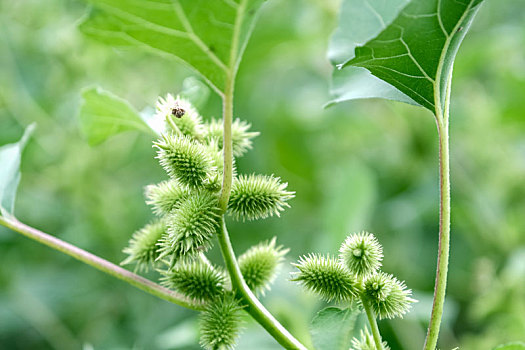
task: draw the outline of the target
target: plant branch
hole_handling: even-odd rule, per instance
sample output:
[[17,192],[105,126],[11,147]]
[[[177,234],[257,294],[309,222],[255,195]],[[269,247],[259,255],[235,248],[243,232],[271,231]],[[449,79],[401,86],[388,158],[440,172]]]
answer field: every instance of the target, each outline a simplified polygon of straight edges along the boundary
[[134,273],[120,267],[108,261],[48,234],[34,228],[26,225],[14,218],[7,218],[0,215],[0,224],[31,239],[64,253],[99,270],[128,283],[150,294],[180,306],[195,310],[202,310],[202,306],[198,303],[193,302],[183,295],[170,290]]
[[233,100],[235,84],[235,80],[237,72],[237,62],[239,47],[240,33],[243,19],[246,8],[246,0],[242,0],[237,8],[237,12],[232,37],[232,44],[230,49],[230,53],[228,71],[226,75],[225,88],[223,99],[223,148],[224,162],[223,181],[219,201],[219,205],[223,212],[226,212],[230,195],[233,178],[233,156],[232,133],[231,127],[233,118]]
[[238,296],[242,299],[246,306],[245,310],[271,335],[272,335],[277,342],[286,349],[306,350],[306,347],[296,339],[286,330],[260,302],[249,288],[245,282],[235,256],[229,237],[224,220],[222,217],[221,228],[218,238],[222,253],[231,279],[232,285]]
[[436,119],[439,141],[440,204],[439,239],[437,265],[432,312],[424,347],[425,350],[432,350],[436,349],[440,328],[445,300],[449,259],[450,241],[450,169],[449,146],[449,117],[450,95],[452,71],[451,69],[448,81],[444,106],[444,110],[441,109],[440,104],[436,104]]
[[219,199],[219,206],[222,211],[218,240],[225,264],[230,277],[233,289],[246,307],[245,310],[281,345],[286,349],[301,350],[307,349],[287,331],[259,301],[247,285],[243,277],[230,241],[224,218],[224,214],[227,210],[233,179],[233,150],[232,137],[233,103],[236,73],[238,68],[238,60],[240,33],[247,4],[247,0],[241,0],[237,9],[237,14],[234,27],[229,62],[229,68],[226,78],[226,83],[223,98],[223,156],[224,160],[223,181]]
[[376,318],[368,302],[365,298],[361,296],[362,305],[365,310],[366,315],[370,325],[374,341],[376,349],[377,350],[383,350],[383,345]]
[[235,78],[234,74],[229,74],[227,85],[223,102],[223,156],[224,160],[223,167],[223,181],[219,201],[219,206],[224,214],[226,212],[231,191],[233,176],[233,155],[232,132],[231,128],[233,117],[233,101]]

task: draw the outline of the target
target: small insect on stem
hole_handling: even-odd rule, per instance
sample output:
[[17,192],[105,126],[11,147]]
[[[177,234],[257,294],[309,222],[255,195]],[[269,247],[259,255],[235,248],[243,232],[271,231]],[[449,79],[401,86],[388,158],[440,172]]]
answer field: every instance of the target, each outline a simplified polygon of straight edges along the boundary
[[463,27],[461,26],[457,29],[457,33],[458,32],[462,31]]
[[172,107],[171,114],[177,118],[179,118],[183,117],[186,112],[183,108],[179,107],[177,103],[173,109]]

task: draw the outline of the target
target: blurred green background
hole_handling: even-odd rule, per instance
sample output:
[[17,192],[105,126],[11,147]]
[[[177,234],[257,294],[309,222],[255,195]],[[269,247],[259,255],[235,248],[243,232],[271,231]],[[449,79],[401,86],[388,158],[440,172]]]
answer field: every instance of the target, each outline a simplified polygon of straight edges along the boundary
[[[254,141],[255,149],[238,161],[239,172],[272,173],[282,177],[298,194],[282,217],[247,223],[230,222],[233,245],[239,254],[255,243],[275,236],[290,250],[289,261],[309,252],[335,253],[346,234],[365,229],[375,233],[385,248],[385,270],[405,280],[420,301],[403,320],[381,321],[379,326],[392,349],[421,349],[430,312],[437,244],[438,200],[437,141],[434,119],[427,111],[402,104],[377,100],[350,102],[325,110],[321,107],[329,98],[330,65],[324,55],[337,21],[338,0],[272,0],[265,4],[239,73],[234,113],[263,134]],[[91,149],[80,132],[77,115],[82,87],[97,84],[131,101],[138,109],[154,105],[157,96],[180,91],[183,79],[193,73],[177,63],[145,54],[115,50],[83,37],[76,27],[86,8],[85,2],[58,0],[0,1],[0,145],[18,140],[27,124],[38,122],[38,129],[25,152],[16,213],[20,220],[113,261],[120,262],[129,236],[153,216],[143,200],[143,186],[166,178],[155,159],[150,137],[133,132],[121,134]],[[455,67],[451,117],[452,207],[452,244],[449,285],[440,349],[489,349],[502,342],[525,339],[525,3],[521,0],[485,2],[461,49]],[[196,313],[166,303],[6,229],[0,227],[0,349],[198,349]],[[273,290],[264,297],[264,303],[297,336],[308,343],[308,322],[324,305],[288,281],[289,267],[285,266]],[[258,326],[247,320],[245,333],[238,349],[276,349],[280,348]],[[220,100],[213,95],[201,112],[205,117],[220,116]],[[212,259],[218,262],[221,255],[214,249]]]

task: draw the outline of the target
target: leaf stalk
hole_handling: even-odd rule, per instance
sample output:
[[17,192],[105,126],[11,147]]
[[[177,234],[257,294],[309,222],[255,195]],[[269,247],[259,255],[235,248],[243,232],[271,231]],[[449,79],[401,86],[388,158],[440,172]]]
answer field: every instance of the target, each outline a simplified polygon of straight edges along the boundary
[[238,57],[240,33],[247,2],[243,0],[239,4],[233,34],[230,55],[229,69],[226,79],[226,84],[223,99],[223,154],[224,162],[223,181],[219,199],[219,206],[222,211],[218,239],[222,255],[232,283],[232,288],[245,304],[247,313],[251,315],[276,341],[286,349],[301,350],[306,350],[305,346],[292,336],[273,316],[262,304],[248,287],[243,277],[234,252],[225,223],[224,214],[228,207],[233,178],[233,146],[232,137],[233,103],[236,73],[238,68]]
[[368,321],[370,325],[375,345],[376,349],[377,350],[384,350],[382,340],[380,333],[375,315],[368,302],[362,295],[361,297],[361,301],[364,309],[367,316]]
[[221,227],[218,238],[222,254],[232,282],[232,286],[236,293],[242,300],[246,307],[245,310],[251,316],[282,346],[286,349],[295,350],[306,350],[307,348],[291,335],[274,317],[261,303],[249,288],[246,283],[243,277],[230,241],[224,218],[221,219]]
[[450,243],[450,216],[451,212],[450,179],[449,135],[449,115],[452,68],[447,79],[446,93],[443,110],[440,103],[436,102],[436,121],[439,139],[439,163],[440,185],[440,208],[438,253],[436,275],[433,304],[430,321],[424,346],[424,350],[432,350],[436,349],[440,328],[445,300],[448,270]]
[[203,306],[199,303],[192,301],[183,295],[170,290],[151,281],[143,277],[131,272],[100,257],[90,253],[80,248],[25,224],[12,217],[8,218],[0,215],[0,224],[10,229],[27,237],[70,256],[103,272],[126,282],[146,292],[159,298],[184,307],[198,311],[203,310]]

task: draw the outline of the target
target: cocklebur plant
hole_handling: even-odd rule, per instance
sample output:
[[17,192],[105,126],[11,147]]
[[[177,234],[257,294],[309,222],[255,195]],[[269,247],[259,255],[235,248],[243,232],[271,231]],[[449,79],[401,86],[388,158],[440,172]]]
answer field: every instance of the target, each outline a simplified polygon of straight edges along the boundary
[[239,256],[238,262],[242,274],[248,287],[257,294],[264,294],[265,291],[270,289],[270,286],[277,276],[278,268],[280,264],[284,261],[284,256],[290,249],[285,249],[281,246],[276,246],[276,237],[266,242],[262,242],[257,245],[252,247]]
[[[372,333],[371,335],[369,331],[366,327],[365,330],[361,330],[360,333],[359,338],[355,337],[352,340],[352,346],[349,350],[375,350],[377,349]],[[383,341],[382,346],[384,350],[390,350],[390,348],[385,341],[384,343]]]
[[[411,297],[411,290],[407,289],[405,283],[399,281],[395,277],[380,270],[383,254],[381,246],[373,234],[365,232],[349,235],[339,249],[339,259],[311,254],[303,257],[294,265],[297,269],[292,275],[292,281],[298,282],[307,289],[327,301],[335,301],[339,303],[351,303],[356,302],[365,310],[371,330],[374,344],[370,349],[382,350],[387,348],[381,338],[376,319],[402,317],[410,308],[411,303],[416,302]],[[353,345],[355,349],[369,349],[370,337],[367,329],[361,336],[361,340],[356,340]]]
[[[263,0],[242,0],[201,2],[191,1],[142,1],[132,3],[121,0],[93,0],[88,14],[83,19],[79,29],[85,34],[106,44],[147,51],[183,61],[200,75],[207,85],[195,79],[185,81],[180,96],[166,96],[158,99],[156,113],[139,112],[128,102],[100,88],[88,88],[82,92],[83,101],[80,110],[81,126],[90,144],[95,145],[118,133],[129,130],[138,130],[154,136],[157,156],[169,179],[146,188],[146,200],[166,232],[161,233],[158,227],[147,226],[134,234],[126,250],[125,264],[134,263],[139,272],[149,267],[161,272],[163,286],[23,224],[12,217],[12,205],[2,212],[1,223],[29,237],[55,248],[158,297],[179,305],[202,312],[202,346],[212,349],[232,347],[239,329],[238,314],[242,309],[261,325],[279,344],[288,349],[306,349],[262,304],[255,295],[267,290],[285,250],[271,241],[248,250],[240,264],[232,247],[224,216],[242,220],[261,219],[280,214],[293,194],[278,177],[265,175],[249,175],[237,176],[234,157],[244,155],[251,147],[253,137],[257,136],[248,123],[233,118],[233,104],[236,78],[239,66]],[[206,101],[209,87],[222,99],[222,117],[204,122],[194,105]],[[224,269],[209,263],[204,254],[212,247],[212,239],[217,241],[224,260]],[[17,177],[21,146],[13,159],[13,180]],[[10,201],[14,196],[9,192],[6,197]],[[248,274],[245,281],[241,268]],[[210,21],[210,14],[219,20]],[[192,291],[200,285],[201,292]],[[18,182],[8,179],[9,184]]]
[[[162,276],[161,285],[180,293],[192,301],[201,304],[205,310],[201,313],[201,343],[206,349],[233,348],[240,330],[240,320],[239,313],[245,306],[242,299],[236,297],[231,288],[230,276],[219,267],[212,265],[204,255],[212,246],[212,240],[220,231],[219,187],[213,186],[223,175],[223,168],[214,165],[214,158],[220,156],[220,139],[214,121],[207,124],[188,100],[168,94],[165,98],[158,98],[156,119],[166,118],[165,130],[160,139],[154,142],[159,162],[170,178],[159,183],[146,186],[145,194],[147,203],[158,218],[135,233],[124,250],[128,256],[122,264],[136,264],[138,269],[156,268]],[[262,175],[238,176],[234,173],[232,192],[229,200],[227,213],[236,219],[251,220],[277,215],[288,206],[287,201],[293,198],[294,193],[286,190],[287,185],[275,177]],[[238,264],[247,286],[257,295],[269,290],[279,266],[288,250],[276,245],[276,238],[254,246],[239,257]],[[238,121],[236,127],[237,155],[242,155],[252,147],[252,138],[259,134],[249,131],[250,123]],[[187,116],[190,122],[183,122]]]
[[155,262],[159,258],[158,243],[167,232],[167,227],[165,221],[161,219],[157,219],[153,222],[148,224],[133,234],[133,235],[129,242],[129,246],[122,251],[129,256],[121,263],[124,265],[131,263],[136,264],[136,270],[143,270],[147,271]]
[[[160,285],[18,221],[13,215],[13,201],[18,182],[21,153],[30,132],[30,127],[20,142],[1,149],[0,159],[5,160],[6,175],[0,183],[1,224],[77,259],[162,299],[201,312],[201,344],[208,349],[232,349],[240,332],[242,314],[246,312],[286,349],[307,349],[262,304],[256,297],[267,289],[286,250],[271,241],[254,246],[237,259],[227,229],[225,216],[240,220],[256,220],[279,215],[293,195],[279,178],[266,175],[236,175],[235,158],[249,151],[256,133],[249,130],[249,123],[233,118],[235,83],[240,63],[263,0],[195,1],[191,0],[153,1],[90,0],[91,7],[79,27],[83,33],[108,45],[143,51],[186,62],[222,100],[222,118],[205,121],[192,102],[205,100],[209,90],[196,79],[178,96],[168,95],[158,100],[156,114],[140,113],[128,102],[98,87],[83,90],[79,121],[90,145],[97,145],[113,135],[128,130],[138,130],[154,137],[157,156],[169,179],[146,188],[146,200],[156,218],[133,235],[124,251],[129,256],[122,262],[143,271],[149,268],[161,272]],[[369,1],[365,7],[357,0],[343,0],[340,25],[335,34],[329,57],[335,66],[332,104],[356,98],[378,97],[403,101],[426,108],[434,114],[439,136],[441,197],[438,264],[434,302],[424,349],[431,350],[436,348],[445,295],[450,229],[450,194],[448,133],[453,58],[483,0],[413,0]],[[381,248],[373,236],[364,233],[349,237],[343,244],[338,256],[307,255],[296,264],[298,271],[293,278],[326,300],[347,304],[357,300],[366,313],[371,329],[356,329],[354,309],[330,309],[317,319],[329,316],[329,326],[344,323],[343,334],[356,336],[355,340],[342,346],[358,349],[385,349],[374,317],[389,318],[404,315],[413,301],[405,284],[379,270],[382,258]],[[204,254],[212,247],[213,238],[217,241],[224,260],[224,268],[210,263]],[[318,349],[331,349],[314,340]]]

